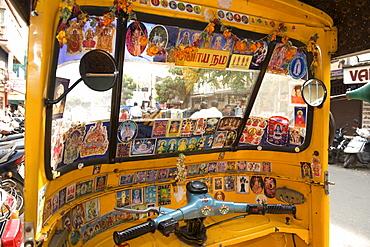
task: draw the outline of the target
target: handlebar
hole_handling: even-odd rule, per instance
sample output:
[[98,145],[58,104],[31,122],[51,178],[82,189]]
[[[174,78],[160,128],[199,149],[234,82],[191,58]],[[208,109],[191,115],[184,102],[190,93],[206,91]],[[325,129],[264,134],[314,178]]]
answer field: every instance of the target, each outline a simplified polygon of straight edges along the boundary
[[[114,242],[118,246],[124,242],[135,238],[150,232],[154,233],[157,229],[166,236],[179,230],[179,221],[185,220],[190,221],[195,220],[198,225],[200,221],[203,225],[203,220],[207,217],[217,215],[223,215],[231,213],[238,213],[257,214],[261,215],[268,214],[290,214],[295,215],[296,211],[296,205],[268,204],[261,204],[239,203],[224,201],[220,201],[215,199],[208,194],[207,186],[202,181],[191,181],[186,186],[187,190],[186,194],[188,201],[187,205],[176,210],[163,207],[157,208],[158,217],[154,219],[150,219],[146,222],[121,231],[115,231],[113,235]],[[122,208],[115,208],[116,210],[133,213],[132,209]]]

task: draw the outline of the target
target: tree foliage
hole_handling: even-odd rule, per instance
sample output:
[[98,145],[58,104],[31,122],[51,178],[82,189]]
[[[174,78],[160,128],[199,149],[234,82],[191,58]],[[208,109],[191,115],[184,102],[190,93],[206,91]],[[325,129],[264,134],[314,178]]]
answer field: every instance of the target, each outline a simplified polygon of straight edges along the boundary
[[130,76],[126,74],[124,74],[122,85],[121,98],[121,103],[122,101],[124,105],[127,99],[131,99],[133,96],[133,91],[135,90],[136,86],[135,82],[134,84],[134,79]]
[[171,100],[176,98],[176,96],[178,97],[180,101],[184,101],[186,97],[186,93],[184,81],[182,77],[178,76],[174,78],[168,77],[166,78],[161,82],[155,84],[155,87],[157,95],[157,101],[160,103],[164,103]]

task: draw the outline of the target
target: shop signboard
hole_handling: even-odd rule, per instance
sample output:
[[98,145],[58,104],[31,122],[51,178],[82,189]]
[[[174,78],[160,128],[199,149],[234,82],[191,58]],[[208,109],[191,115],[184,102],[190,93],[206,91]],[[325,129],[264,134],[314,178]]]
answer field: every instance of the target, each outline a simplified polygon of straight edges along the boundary
[[346,84],[353,84],[366,83],[370,82],[370,65],[365,65],[367,66],[360,66],[356,67],[344,68],[343,77],[343,83]]

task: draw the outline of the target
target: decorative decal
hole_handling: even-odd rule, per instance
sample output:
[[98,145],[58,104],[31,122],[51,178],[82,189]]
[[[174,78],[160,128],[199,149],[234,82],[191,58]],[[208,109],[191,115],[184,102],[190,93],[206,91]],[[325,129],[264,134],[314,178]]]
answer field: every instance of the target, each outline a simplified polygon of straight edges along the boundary
[[105,154],[108,148],[108,143],[109,145],[107,130],[106,126],[103,126],[103,123],[100,121],[94,125],[90,127],[85,137],[84,141],[82,145],[81,152],[80,154],[81,158],[91,156],[97,155],[101,155]]
[[151,139],[147,138],[149,139],[135,139],[132,144],[131,149],[131,155],[139,156],[140,155],[150,155],[154,154],[156,142],[156,139]]
[[208,165],[208,173],[212,173],[216,172],[217,168],[217,162],[210,162]]
[[199,165],[191,165],[189,168],[188,172],[188,176],[191,176],[198,175],[199,169],[198,171]]
[[137,123],[131,120],[125,120],[119,125],[117,136],[118,134],[118,140],[121,142],[125,142],[125,143],[129,142],[134,139],[137,135],[138,129]]
[[148,33],[146,28],[144,24],[138,21],[135,21],[128,26],[126,36],[126,47],[128,52],[133,56],[140,56],[144,51],[146,47],[147,43],[142,41],[147,40],[148,36]]
[[107,179],[107,175],[102,175],[104,176],[97,176],[95,179],[95,192],[97,192],[102,191],[106,189]]
[[222,201],[225,201],[226,197],[224,193],[225,192],[219,191],[217,191],[214,196],[214,199]]
[[238,171],[246,171],[246,161],[239,161],[237,162],[238,166],[237,164],[238,168]]
[[307,108],[305,107],[294,107],[294,126],[297,127],[305,128],[306,126],[306,116]]
[[98,164],[94,165],[93,171],[93,175],[98,174],[100,173],[101,169],[101,164]]
[[251,179],[250,183],[250,187],[253,193],[256,194],[261,194],[263,191],[263,180],[261,176],[252,176]]
[[198,118],[200,119],[197,119],[195,124],[194,127],[193,135],[203,135],[205,133],[206,123],[206,119],[202,118]]
[[272,172],[272,163],[270,162],[262,162],[262,172]]
[[136,205],[143,204],[143,188],[136,188],[131,190],[131,203],[132,205]]
[[147,174],[147,171],[138,171],[137,173],[136,171],[135,182],[136,183],[138,183],[145,182]]
[[263,194],[258,194],[255,198],[255,202],[258,204],[266,204],[268,202],[268,198]]
[[215,140],[214,140],[212,148],[222,148],[224,145],[226,138],[227,132],[223,132],[225,131],[221,132],[217,132],[215,135]]
[[199,169],[198,173],[201,174],[207,174],[208,172],[208,163],[203,163],[199,164]]
[[224,191],[235,191],[235,177],[233,176],[225,176],[224,179]]
[[152,137],[165,137],[166,135],[168,120],[155,120],[153,124],[153,128]]
[[224,117],[219,121],[218,131],[222,131],[237,130],[241,123],[241,118],[239,117]]
[[80,204],[76,206],[72,209],[72,224],[73,228],[78,229],[80,229],[85,222],[85,219],[84,208],[83,204]]
[[85,212],[86,222],[88,222],[95,219],[100,216],[100,202],[99,198],[95,198],[90,200],[86,202],[85,203]]
[[220,120],[220,118],[208,118],[206,121],[205,133],[203,134],[208,135],[215,134],[217,130],[218,124]]
[[240,143],[259,145],[261,141],[267,125],[267,121],[265,119],[258,117],[252,117],[248,119],[240,140]]
[[223,205],[219,207],[219,212],[224,215],[228,213],[230,209],[229,208],[227,205]]
[[81,238],[81,234],[79,230],[74,230],[71,234],[70,238],[70,242],[72,245],[76,245],[80,240]]
[[89,194],[93,192],[93,188],[94,180],[92,179],[90,180],[89,180],[77,183],[76,186],[76,198],[83,196],[87,194]]
[[258,172],[260,172],[261,171],[261,167],[260,163],[251,162],[247,162],[247,171]]
[[207,206],[205,206],[201,209],[201,213],[206,216],[210,214],[212,210],[211,207]]
[[312,179],[312,177],[311,164],[307,162],[300,162],[301,166],[301,170],[302,178],[307,178]]
[[169,120],[168,125],[167,132],[166,136],[169,137],[176,137],[180,136],[181,126],[182,120]]
[[147,173],[147,178],[146,180],[147,182],[154,181],[157,179],[157,170],[149,170]]
[[232,145],[236,139],[237,135],[237,132],[235,130],[231,130],[227,132],[226,141],[225,139],[224,147],[228,147]]
[[232,55],[230,61],[229,68],[242,69],[249,69],[251,61],[252,61],[252,57],[251,55],[233,54]]
[[314,157],[312,159],[311,169],[312,167],[312,172],[315,177],[320,177],[321,175],[321,169],[322,171],[320,161],[318,158]]
[[130,184],[132,184],[134,179],[134,174],[127,174],[129,175],[124,175],[120,176],[119,186],[120,184],[120,186]]
[[264,180],[264,191],[265,195],[269,198],[274,198],[276,193],[276,182],[275,178],[267,177],[265,177]]
[[117,194],[116,202],[117,207],[122,207],[127,206],[131,204],[131,190],[127,189],[129,190],[118,191]]
[[278,146],[284,146],[286,145],[288,141],[289,121],[287,118],[279,116],[272,116],[274,117],[270,117],[268,123],[267,142],[273,145]]
[[168,177],[169,169],[161,169],[159,170],[158,171],[158,180],[165,179],[169,178]]
[[76,197],[76,185],[75,183],[71,185],[66,188],[67,193],[66,196],[66,203],[68,203],[75,199]]
[[214,180],[214,190],[222,190],[223,188],[223,177],[215,177]]
[[237,193],[242,194],[249,194],[249,176],[237,176]]
[[145,198],[145,204],[156,203],[157,201],[157,186],[155,185],[151,186],[149,186],[144,188],[145,192],[144,190]]
[[72,123],[70,129],[67,131],[66,136],[65,146],[64,161],[65,164],[69,164],[73,162],[78,158],[81,147],[83,143],[83,139],[85,134],[86,127],[84,123],[82,123],[82,124],[78,122],[79,123]]
[[180,136],[183,137],[190,137],[192,134],[194,128],[195,122],[197,120],[188,119],[184,119],[182,123],[181,132]]
[[226,170],[226,166],[227,162],[225,161],[218,161],[217,164],[217,172],[225,172]]
[[171,204],[171,185],[167,184],[169,185],[158,185],[158,205],[163,206],[163,205],[167,205]]
[[125,157],[129,156],[130,152],[131,144],[131,142],[127,143],[117,143],[117,157]]
[[234,161],[229,161],[227,162],[226,171],[235,171],[236,169],[236,165]]
[[304,141],[304,137],[301,132],[301,129],[299,128],[289,128],[289,135],[290,133],[289,143],[293,145],[302,145]]

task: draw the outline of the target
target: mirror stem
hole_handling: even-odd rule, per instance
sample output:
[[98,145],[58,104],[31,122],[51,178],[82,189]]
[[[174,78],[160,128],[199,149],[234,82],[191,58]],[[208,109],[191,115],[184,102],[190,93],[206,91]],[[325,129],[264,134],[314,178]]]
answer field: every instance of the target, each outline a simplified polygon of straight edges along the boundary
[[70,87],[61,95],[60,96],[60,97],[54,100],[46,99],[44,99],[44,105],[46,106],[58,103],[59,102],[75,87],[78,83],[82,81],[82,78],[79,79]]
[[339,94],[341,95],[336,95],[330,96],[330,101],[336,101],[349,99],[347,96],[347,94]]

